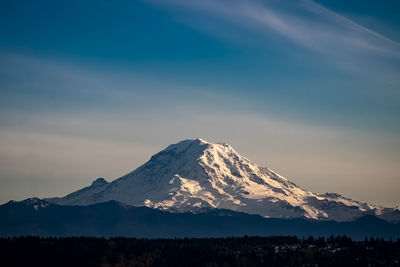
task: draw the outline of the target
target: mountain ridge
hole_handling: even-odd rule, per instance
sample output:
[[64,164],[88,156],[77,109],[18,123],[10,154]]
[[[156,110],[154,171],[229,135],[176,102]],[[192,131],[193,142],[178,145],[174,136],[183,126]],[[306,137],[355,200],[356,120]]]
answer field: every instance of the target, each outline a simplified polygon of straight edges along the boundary
[[0,237],[28,236],[57,237],[89,236],[94,237],[113,237],[117,236],[145,238],[223,237],[240,236],[260,236],[295,235],[301,238],[311,236],[318,237],[322,236],[326,237],[340,235],[347,235],[356,240],[362,240],[366,237],[387,238],[400,238],[400,224],[394,224],[370,215],[365,216],[351,222],[322,221],[304,218],[283,219],[275,218],[264,218],[258,215],[251,215],[246,213],[229,210],[213,209],[200,213],[185,212],[181,213],[174,213],[146,207],[136,207],[115,201],[110,201],[84,206],[63,206],[40,200],[44,205],[38,209],[33,205],[37,204],[37,199],[30,199],[23,201],[11,201],[0,206]]
[[63,205],[87,205],[114,200],[134,206],[145,206],[158,209],[179,212],[194,212],[199,209],[208,208],[227,209],[235,211],[275,218],[290,218],[303,217],[320,220],[351,221],[366,215],[374,215],[379,216],[386,214],[386,220],[398,220],[399,214],[396,209],[386,208],[359,202],[335,193],[316,194],[301,188],[284,177],[265,167],[260,167],[238,153],[229,145],[225,143],[211,143],[201,139],[185,140],[169,146],[153,156],[145,163],[133,171],[109,183],[102,178],[98,179],[90,186],[74,192],[62,198],[50,198],[45,200],[53,203]]

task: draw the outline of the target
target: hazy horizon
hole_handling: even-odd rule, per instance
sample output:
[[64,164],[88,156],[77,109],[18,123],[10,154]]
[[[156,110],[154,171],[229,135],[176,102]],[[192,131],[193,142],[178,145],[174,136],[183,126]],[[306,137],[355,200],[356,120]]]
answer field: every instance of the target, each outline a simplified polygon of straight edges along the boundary
[[202,138],[208,141],[228,143],[239,153],[260,166],[267,166],[305,189],[315,192],[335,192],[359,201],[393,207],[400,205],[400,126],[399,122],[400,108],[400,3],[394,0],[375,1],[291,0],[279,1],[171,0],[123,1],[116,6],[107,1],[69,1],[62,4],[47,0],[36,3],[24,0],[0,2],[0,203],[32,197],[62,196],[86,186],[100,176],[112,181],[142,165],[154,154],[171,144],[186,139]]

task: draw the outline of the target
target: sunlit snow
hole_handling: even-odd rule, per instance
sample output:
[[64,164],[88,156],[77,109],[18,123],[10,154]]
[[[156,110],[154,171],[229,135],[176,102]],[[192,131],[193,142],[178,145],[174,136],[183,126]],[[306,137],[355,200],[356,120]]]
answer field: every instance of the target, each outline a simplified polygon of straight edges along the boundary
[[230,145],[222,143],[214,144],[201,139],[185,140],[169,146],[165,149],[151,157],[149,161],[134,171],[110,183],[101,178],[96,180],[92,185],[61,198],[46,199],[51,202],[63,205],[86,205],[113,200],[136,206],[144,206],[176,212],[199,211],[205,208],[214,208],[227,209],[270,217],[286,218],[303,217],[326,220],[349,221],[367,214],[380,215],[384,209],[381,207],[358,202],[333,193],[317,194],[304,190],[280,175],[267,168],[258,166],[236,152]]

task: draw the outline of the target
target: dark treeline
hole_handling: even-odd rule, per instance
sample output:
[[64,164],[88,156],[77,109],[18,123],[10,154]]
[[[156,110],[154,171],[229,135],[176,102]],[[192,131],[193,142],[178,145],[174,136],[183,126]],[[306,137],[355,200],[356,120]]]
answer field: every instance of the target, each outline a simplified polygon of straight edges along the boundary
[[295,237],[257,237],[223,238],[179,239],[94,238],[83,237],[57,238],[23,237],[15,238],[0,238],[0,266],[188,266],[192,267],[199,266],[400,266],[400,239],[395,241],[379,239],[367,238],[363,241],[353,241],[344,235],[339,237],[299,239]]

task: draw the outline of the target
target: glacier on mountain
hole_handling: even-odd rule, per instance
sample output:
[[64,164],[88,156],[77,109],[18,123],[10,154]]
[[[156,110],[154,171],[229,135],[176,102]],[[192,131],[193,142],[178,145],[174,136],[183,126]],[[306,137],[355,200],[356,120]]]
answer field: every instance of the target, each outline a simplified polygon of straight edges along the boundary
[[265,167],[260,167],[236,152],[230,145],[223,143],[211,143],[201,139],[185,140],[169,146],[160,152],[152,156],[150,160],[135,170],[111,182],[107,182],[102,178],[97,179],[89,186],[60,198],[48,198],[47,201],[61,205],[87,205],[114,200],[135,206],[144,206],[174,212],[199,212],[204,209],[214,208],[231,210],[260,215],[265,217],[284,218],[303,217],[320,220],[351,221],[367,214],[391,218],[390,214],[399,215],[398,209],[387,208],[358,202],[334,193],[317,194],[303,189],[284,177]]

